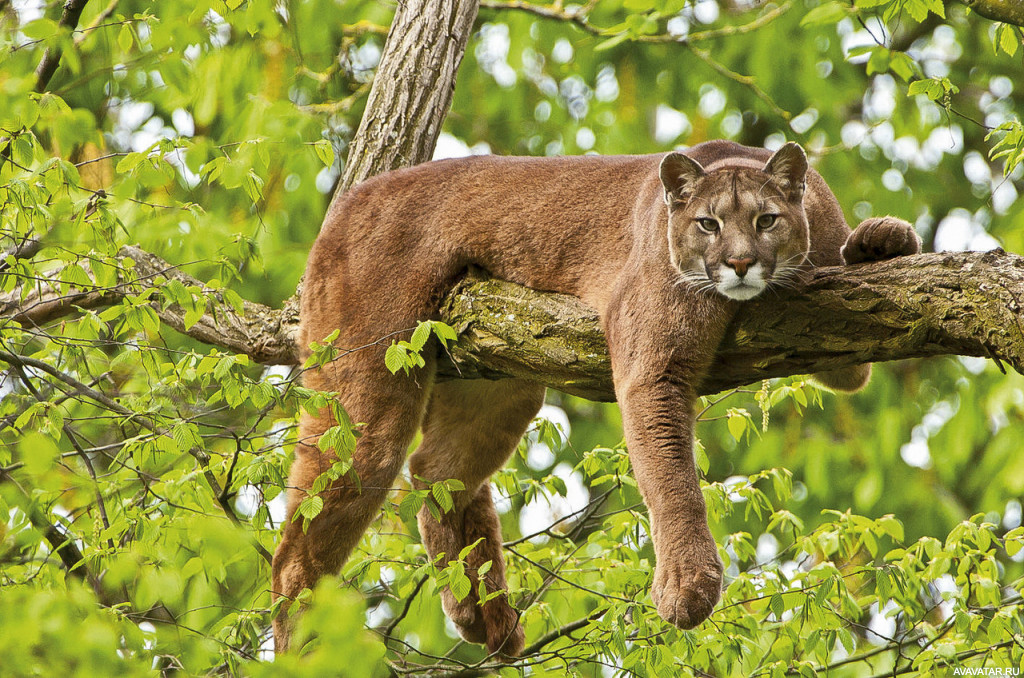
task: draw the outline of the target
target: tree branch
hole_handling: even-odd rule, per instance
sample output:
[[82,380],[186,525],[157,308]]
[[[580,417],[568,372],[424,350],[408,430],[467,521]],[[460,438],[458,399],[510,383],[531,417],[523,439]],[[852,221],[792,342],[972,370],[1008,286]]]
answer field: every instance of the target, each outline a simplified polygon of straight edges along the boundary
[[[47,48],[36,72],[37,81],[35,87],[35,92],[43,92],[46,88],[56,71],[62,55],[61,49],[57,47]],[[88,0],[66,0],[64,4],[62,14],[58,23],[59,27],[74,30],[77,26],[83,11]]]
[[[928,254],[863,265],[813,269],[800,290],[784,291],[745,304],[718,351],[718,359],[701,389],[705,395],[762,379],[831,370],[862,363],[951,354],[990,357],[1007,363],[1024,374],[1024,257],[996,252]],[[466,280],[447,298],[441,317],[460,333],[459,342],[451,348],[452,365],[442,366],[440,378],[517,377],[537,381],[555,389],[596,400],[613,401],[610,363],[596,313],[572,297],[535,292],[504,281]]]
[[[819,268],[808,272],[803,287],[746,303],[719,350],[718,360],[701,390],[706,394],[768,378],[825,371],[862,363],[951,354],[990,357],[1024,373],[1024,258],[997,250],[991,252],[927,254],[856,266]],[[447,297],[440,316],[461,335],[439,368],[439,379],[523,377],[559,390],[595,400],[614,400],[610,362],[597,313],[573,297],[534,291],[512,283],[470,275]],[[293,305],[280,310],[245,301],[242,315],[213,291],[206,315],[186,330],[182,308],[154,306],[164,323],[201,341],[247,355],[262,363],[295,364],[299,358],[295,338],[299,317]],[[18,297],[0,298],[0,311],[20,322],[40,323],[73,313],[76,307],[107,305],[133,290],[127,285],[53,299],[29,299],[12,312]],[[190,286],[203,283],[139,248],[126,247],[121,256],[133,259],[136,279],[177,279]]]
[[243,313],[239,314],[219,291],[207,288],[205,284],[158,257],[137,247],[125,246],[119,252],[119,284],[111,287],[97,287],[63,295],[56,292],[51,285],[42,285],[23,298],[21,288],[0,296],[0,318],[6,317],[25,325],[39,326],[83,309],[100,308],[118,303],[127,296],[136,294],[145,286],[176,280],[188,287],[200,287],[207,300],[207,311],[193,324],[186,327],[186,311],[178,305],[163,306],[158,300],[151,304],[163,323],[180,332],[205,343],[248,355],[258,362],[270,364],[296,364],[298,354],[293,338],[298,326],[298,310],[293,297],[280,310],[257,303],[243,301]]
[[1024,1],[1020,0],[958,0],[979,15],[990,20],[1002,22],[1019,26],[1024,26]]

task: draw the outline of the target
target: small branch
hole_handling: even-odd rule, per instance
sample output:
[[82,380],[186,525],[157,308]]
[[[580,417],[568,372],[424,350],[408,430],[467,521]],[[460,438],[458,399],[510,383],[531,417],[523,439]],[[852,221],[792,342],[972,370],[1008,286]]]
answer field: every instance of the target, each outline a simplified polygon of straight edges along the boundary
[[564,9],[560,3],[553,5],[539,5],[521,0],[481,0],[480,7],[484,9],[495,10],[511,10],[522,11],[539,17],[572,23],[586,32],[596,36],[603,36],[608,35],[604,30],[589,23],[587,16],[594,3],[590,2],[587,6],[571,10]]
[[424,585],[429,578],[429,575],[424,575],[417,583],[411,593],[405,597],[404,605],[402,610],[388,625],[384,630],[383,634],[385,641],[391,638],[394,631],[398,625],[407,615],[413,602]]
[[[58,68],[62,54],[61,49],[57,47],[47,48],[35,74],[37,79],[35,87],[35,92],[43,92],[46,88]],[[83,11],[88,0],[66,0],[64,4],[62,14],[58,24],[60,28],[74,30],[77,26]]]
[[200,341],[248,355],[258,362],[272,364],[296,364],[297,358],[294,335],[298,325],[298,309],[288,304],[282,309],[272,309],[261,304],[243,301],[243,313],[239,314],[219,291],[208,288],[200,281],[160,258],[137,247],[127,246],[120,250],[118,257],[120,282],[116,286],[86,289],[62,296],[50,286],[31,292],[22,300],[20,288],[0,297],[0,318],[5,316],[24,325],[40,325],[84,309],[110,306],[137,292],[138,283],[144,281],[151,285],[164,281],[177,280],[187,287],[198,287],[202,289],[208,305],[206,313],[193,324],[186,327],[184,310],[176,305],[165,307],[157,301],[152,306],[163,323],[175,330]]
[[765,26],[776,20],[790,10],[793,5],[792,0],[787,0],[781,4],[772,8],[760,16],[745,24],[729,25],[720,28],[701,31],[678,37],[664,34],[645,36],[640,36],[636,39],[641,42],[663,43],[676,42],[691,44],[697,42],[725,37],[747,34]]
[[74,43],[77,48],[87,37],[90,32],[102,26],[106,20],[110,18],[117,6],[120,0],[110,0],[109,4],[100,12],[86,28],[76,32],[81,34],[75,37]]
[[14,259],[30,259],[36,255],[42,248],[42,238],[38,236],[32,236],[18,242],[18,244],[4,251],[0,257],[0,273],[7,271],[10,267],[7,260],[8,256]]
[[580,629],[584,628],[604,615],[606,610],[600,609],[585,617],[569,623],[544,635],[523,650],[522,656],[527,657],[538,652],[550,643],[560,638],[568,635]]
[[0,482],[10,483],[16,486],[25,499],[25,503],[21,507],[25,512],[31,524],[40,531],[50,546],[53,554],[57,555],[68,573],[83,582],[88,583],[100,600],[104,600],[105,596],[100,582],[87,568],[83,554],[76,544],[72,533],[62,531],[54,524],[49,521],[45,515],[33,502],[32,498],[13,478],[6,470],[0,468]]
[[[24,368],[30,368],[47,374],[73,389],[74,393],[87,397],[107,410],[120,415],[157,435],[173,438],[168,428],[162,425],[152,417],[134,412],[102,393],[92,388],[64,372],[41,360],[19,355],[0,349],[0,362],[5,362],[23,374]],[[210,456],[204,449],[195,446],[185,451],[197,461],[215,496],[222,497],[222,489],[209,467]],[[238,519],[227,501],[220,501],[219,505],[223,508],[229,519],[237,523]],[[266,560],[271,555],[261,545],[257,545],[257,549]]]
[[706,64],[719,74],[750,89],[754,94],[766,104],[771,111],[784,120],[788,121],[792,119],[792,113],[782,108],[772,99],[770,95],[761,88],[754,77],[740,74],[728,68],[713,58],[710,51],[687,45],[689,50]]
[[[65,422],[61,428],[65,435],[80,457],[87,470],[92,482],[95,494],[97,506],[104,528],[109,531],[110,525],[104,499],[91,458],[78,441],[76,432]],[[13,369],[17,374],[19,380],[35,399],[38,403],[44,403],[48,400],[37,390],[21,365],[12,363]],[[113,541],[108,538],[108,544],[113,552],[114,548]]]

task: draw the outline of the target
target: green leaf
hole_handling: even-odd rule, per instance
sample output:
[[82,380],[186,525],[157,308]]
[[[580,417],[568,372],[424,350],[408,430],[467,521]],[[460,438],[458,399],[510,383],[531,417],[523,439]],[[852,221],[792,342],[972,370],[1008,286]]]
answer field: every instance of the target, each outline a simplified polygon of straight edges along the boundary
[[785,604],[783,596],[779,593],[776,593],[771,596],[769,605],[770,609],[777,619],[782,619],[783,614],[785,611]]
[[264,184],[264,180],[251,169],[245,175],[243,179],[243,187],[250,200],[254,203],[260,202],[263,196],[262,192]]
[[30,133],[18,134],[11,143],[13,160],[24,167],[29,167],[33,164],[34,158],[34,136]]
[[479,538],[471,544],[468,545],[461,550],[458,557],[459,560],[465,561],[466,557],[471,553],[478,544],[484,540],[484,537]]
[[311,521],[321,513],[324,505],[324,501],[319,495],[310,495],[303,499],[297,508],[296,513],[307,521]]
[[423,348],[431,333],[431,325],[427,322],[422,322],[418,324],[411,337],[410,342],[414,350],[418,351]]
[[878,523],[885,533],[889,534],[897,543],[902,543],[905,537],[903,524],[893,515],[887,514],[878,519]]
[[407,352],[405,348],[393,342],[391,346],[386,350],[385,357],[385,365],[392,374],[396,374],[400,370],[408,370],[406,359]]
[[47,18],[40,18],[32,21],[21,27],[21,31],[27,37],[33,40],[44,40],[54,36],[60,31],[57,22]]
[[206,310],[206,299],[202,297],[196,299],[190,296],[188,301],[184,304],[185,312],[183,319],[184,327],[187,330],[194,326],[205,314]]
[[202,442],[195,425],[182,422],[173,427],[171,434],[179,449],[183,451],[202,446]]
[[245,315],[244,302],[238,293],[230,289],[224,289],[222,292],[224,298],[232,307],[239,316],[244,317]]
[[140,152],[130,152],[119,160],[115,168],[116,172],[120,174],[133,172],[139,165],[146,160],[148,153]]
[[134,35],[130,24],[126,23],[121,26],[119,31],[117,40],[118,44],[122,51],[126,53],[130,52],[134,44]]
[[66,282],[78,288],[89,288],[93,287],[93,281],[86,271],[82,267],[77,264],[72,264],[61,270],[61,278]]
[[727,422],[728,430],[735,440],[740,441],[748,430],[748,426],[750,422],[749,415],[745,410],[734,409],[730,409],[727,414],[728,417]]
[[429,321],[430,325],[435,335],[446,347],[448,342],[457,340],[458,336],[456,332],[452,327],[441,321]]
[[325,139],[321,139],[313,144],[316,153],[318,157],[325,166],[329,168],[333,166],[335,158],[335,154],[331,142]]
[[443,481],[431,484],[431,492],[439,507],[445,512],[450,512],[453,508],[453,500],[450,492]]
[[1020,43],[1020,39],[1016,28],[1008,24],[1001,24],[997,30],[997,39],[999,48],[1004,52],[1011,57],[1015,56]]
[[827,24],[834,24],[846,17],[849,13],[849,6],[834,1],[830,1],[816,7],[807,12],[800,21],[800,26],[813,26]]
[[465,573],[465,568],[462,562],[454,561],[448,567],[449,573],[448,586],[456,600],[460,602],[468,596],[472,589],[472,585],[470,579]]
[[402,500],[399,505],[399,514],[403,521],[408,523],[414,521],[417,514],[423,505],[424,497],[422,493],[415,491],[411,491]]

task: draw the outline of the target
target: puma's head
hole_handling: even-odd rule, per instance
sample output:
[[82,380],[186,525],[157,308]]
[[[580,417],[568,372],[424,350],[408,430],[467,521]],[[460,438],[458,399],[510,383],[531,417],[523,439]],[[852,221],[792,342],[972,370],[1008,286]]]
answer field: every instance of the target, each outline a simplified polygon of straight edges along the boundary
[[730,166],[708,172],[698,162],[679,152],[669,153],[661,162],[660,173],[669,210],[668,238],[671,263],[680,273],[680,282],[701,290],[714,289],[731,300],[751,299],[773,284],[783,286],[793,281],[809,250],[809,230],[803,204],[807,159],[801,147],[791,141],[778,150],[762,168]]

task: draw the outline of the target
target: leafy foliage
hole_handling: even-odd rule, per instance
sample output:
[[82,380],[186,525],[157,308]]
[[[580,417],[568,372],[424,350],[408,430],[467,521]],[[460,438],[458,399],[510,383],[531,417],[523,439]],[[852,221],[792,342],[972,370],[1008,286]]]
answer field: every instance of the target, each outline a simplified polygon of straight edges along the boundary
[[[489,669],[499,673],[765,676],[933,674],[941,666],[1021,666],[1022,646],[1023,381],[963,359],[880,368],[866,393],[841,400],[794,380],[731,392],[705,403],[698,455],[708,507],[727,573],[727,590],[711,621],[688,633],[663,625],[648,599],[653,560],[646,516],[623,449],[616,408],[551,394],[551,421],[540,420],[494,485],[504,521],[511,599],[523,613],[529,652],[511,668],[456,639],[440,611],[438,591],[468,595],[467,551],[442,568],[415,540],[417,510],[450,510],[453,480],[417,490],[403,480],[340,577],[293,601],[270,602],[269,559],[281,521],[286,472],[300,414],[330,411],[338,423],[317,443],[338,457],[299,505],[296,520],[315,521],[331,481],[347,473],[359,431],[330,396],[300,386],[301,369],[265,368],[246,355],[212,347],[199,331],[210,321],[246,316],[245,299],[275,305],[292,295],[362,110],[392,10],[378,2],[198,0],[191,3],[93,2],[75,29],[59,24],[60,4],[0,3],[0,305],[0,516],[0,653],[4,675],[83,674],[381,675]],[[854,220],[888,212],[911,220],[932,248],[997,244],[1024,251],[1018,27],[994,24],[937,0],[793,1],[762,7],[711,2],[602,0],[579,6],[487,2],[466,55],[441,150],[536,154],[653,152],[722,136],[753,145],[802,141]],[[308,603],[296,636],[304,652],[269,663],[267,624],[279,607]],[[432,321],[395,338],[384,369],[415,370],[431,335],[450,341],[451,329]],[[142,274],[121,248],[135,242],[188,270],[199,283],[184,283],[168,271]],[[316,342],[308,367],[345,359],[332,335]],[[62,53],[57,74],[37,93],[36,68],[48,50]]]

